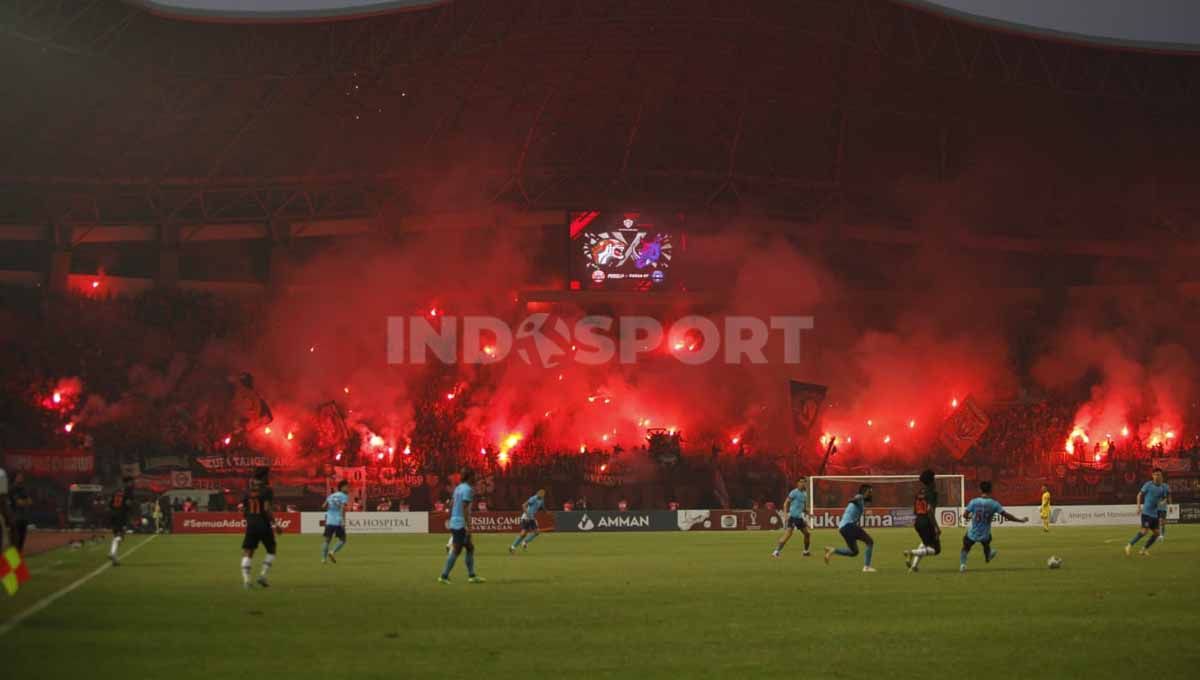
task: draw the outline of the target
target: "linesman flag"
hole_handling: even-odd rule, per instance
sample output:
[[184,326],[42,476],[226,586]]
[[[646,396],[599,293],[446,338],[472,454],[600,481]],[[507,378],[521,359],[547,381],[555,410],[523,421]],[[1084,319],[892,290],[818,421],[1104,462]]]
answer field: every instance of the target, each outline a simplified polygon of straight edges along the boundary
[[30,576],[28,569],[16,547],[10,547],[0,558],[0,582],[10,596],[15,595],[21,584],[28,580]]
[[794,431],[798,436],[803,436],[811,432],[818,422],[823,404],[827,394],[828,386],[791,380],[789,382]]

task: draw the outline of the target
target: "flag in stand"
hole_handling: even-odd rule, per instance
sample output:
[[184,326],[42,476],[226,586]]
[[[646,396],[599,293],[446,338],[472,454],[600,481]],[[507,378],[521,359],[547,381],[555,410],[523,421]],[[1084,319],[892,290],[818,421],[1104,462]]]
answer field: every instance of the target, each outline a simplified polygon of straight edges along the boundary
[[10,596],[15,595],[20,585],[29,579],[29,571],[16,547],[10,547],[0,558],[0,582]]

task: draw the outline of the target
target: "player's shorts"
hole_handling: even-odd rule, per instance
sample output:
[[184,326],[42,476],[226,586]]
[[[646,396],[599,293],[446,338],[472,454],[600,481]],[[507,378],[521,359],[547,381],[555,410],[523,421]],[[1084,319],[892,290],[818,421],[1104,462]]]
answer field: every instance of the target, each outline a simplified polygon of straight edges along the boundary
[[461,546],[473,550],[474,547],[470,535],[464,527],[463,529],[451,529],[451,539],[454,546]]
[[803,517],[788,517],[787,524],[787,528],[794,529],[798,529],[802,530],[805,529],[807,525]]
[[939,552],[941,551],[940,536],[936,527],[927,519],[918,519],[914,527],[920,538],[923,545],[933,547]]
[[1159,510],[1158,513],[1158,517],[1160,521],[1167,519],[1167,511],[1165,510]]
[[853,550],[857,550],[856,542],[861,541],[865,542],[869,540],[869,536],[861,526],[855,524],[849,525],[839,528],[839,532],[849,547]]
[[346,540],[346,533],[343,525],[331,525],[327,524],[324,529],[324,538],[329,539],[336,536],[339,540],[344,541]]
[[123,514],[113,514],[110,516],[110,520],[113,536],[120,536],[126,533],[128,524],[127,517]]
[[275,554],[276,550],[276,539],[274,531],[271,527],[258,524],[248,524],[245,535],[243,540],[242,549],[253,551],[261,544],[269,554]]
[[1141,519],[1141,527],[1147,529],[1154,531],[1158,530],[1160,525],[1160,520],[1159,516],[1153,516],[1142,514]]
[[520,523],[520,527],[522,531],[531,532],[535,532],[539,531],[538,526],[536,519],[522,519]]
[[973,539],[968,535],[963,535],[962,550],[965,551],[970,551],[973,546],[977,543],[981,543],[986,547],[990,546],[992,539],[991,534],[978,540]]

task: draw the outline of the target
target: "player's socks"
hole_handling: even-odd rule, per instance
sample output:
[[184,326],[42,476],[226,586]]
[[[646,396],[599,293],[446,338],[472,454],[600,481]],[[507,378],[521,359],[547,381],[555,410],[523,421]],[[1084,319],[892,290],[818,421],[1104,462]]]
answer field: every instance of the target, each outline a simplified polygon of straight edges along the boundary
[[918,554],[914,552],[909,568],[913,571],[917,571],[920,560],[921,560],[922,554]]
[[122,540],[122,536],[116,536],[112,539],[109,556],[114,559],[117,557],[118,551],[119,546]]
[[968,555],[967,551],[960,551],[960,570],[965,570]]
[[244,585],[249,586],[251,582],[251,577],[252,561],[250,557],[246,557],[244,556],[241,561],[241,569]]
[[475,572],[473,551],[466,551],[465,563],[467,568],[469,578],[473,578],[476,576]]
[[447,558],[442,575],[442,578],[448,579],[449,575],[453,568],[457,560],[457,555],[452,549]]
[[1159,540],[1159,536],[1153,536],[1153,534],[1146,544],[1143,549],[1145,551],[1149,551],[1154,544]]
[[268,553],[265,557],[262,564],[259,582],[261,583],[266,578],[275,559],[275,555]]
[[329,553],[330,543],[327,541],[322,544],[322,560],[323,562],[327,560]]
[[1130,540],[1129,545],[1132,546],[1137,544],[1145,535],[1139,532]]
[[864,554],[864,566],[868,568],[871,567],[872,558],[873,552],[873,544],[866,546]]
[[540,535],[540,532],[534,532],[536,533],[528,534],[524,542],[524,545],[527,546],[538,536]]
[[510,547],[510,552],[516,549],[521,543],[522,539],[519,534]]
[[338,552],[346,545],[346,541],[339,541],[339,543],[334,547],[333,552],[333,553],[337,553]]

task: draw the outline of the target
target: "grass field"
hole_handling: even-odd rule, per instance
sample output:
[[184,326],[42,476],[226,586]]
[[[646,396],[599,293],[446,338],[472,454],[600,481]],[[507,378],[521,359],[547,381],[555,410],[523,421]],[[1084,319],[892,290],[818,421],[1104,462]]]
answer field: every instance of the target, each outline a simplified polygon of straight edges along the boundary
[[[1199,527],[1177,526],[1150,558],[1124,558],[1121,549],[1132,528],[997,529],[998,560],[986,566],[977,547],[968,574],[958,574],[959,529],[946,530],[947,553],[924,561],[921,574],[907,575],[899,551],[916,543],[910,529],[875,530],[877,574],[861,574],[861,559],[836,558],[826,567],[818,548],[835,540],[832,530],[814,534],[814,557],[802,559],[798,535],[780,560],[770,559],[774,533],[545,534],[523,555],[507,556],[508,535],[477,535],[479,573],[490,582],[468,585],[461,560],[448,587],[434,582],[443,562],[444,536],[352,536],[337,565],[320,565],[318,536],[283,536],[270,590],[242,591],[238,568],[239,536],[161,536],[135,550],[119,569],[108,569],[0,635],[4,678],[142,678],[687,677],[969,677],[1041,678],[1154,676],[1187,677],[1200,665]],[[106,543],[31,557],[32,579],[16,598],[0,600],[0,625],[103,564]],[[1065,558],[1063,570],[1047,570],[1044,560],[1053,553]],[[139,536],[125,542],[126,551],[148,539]]]

